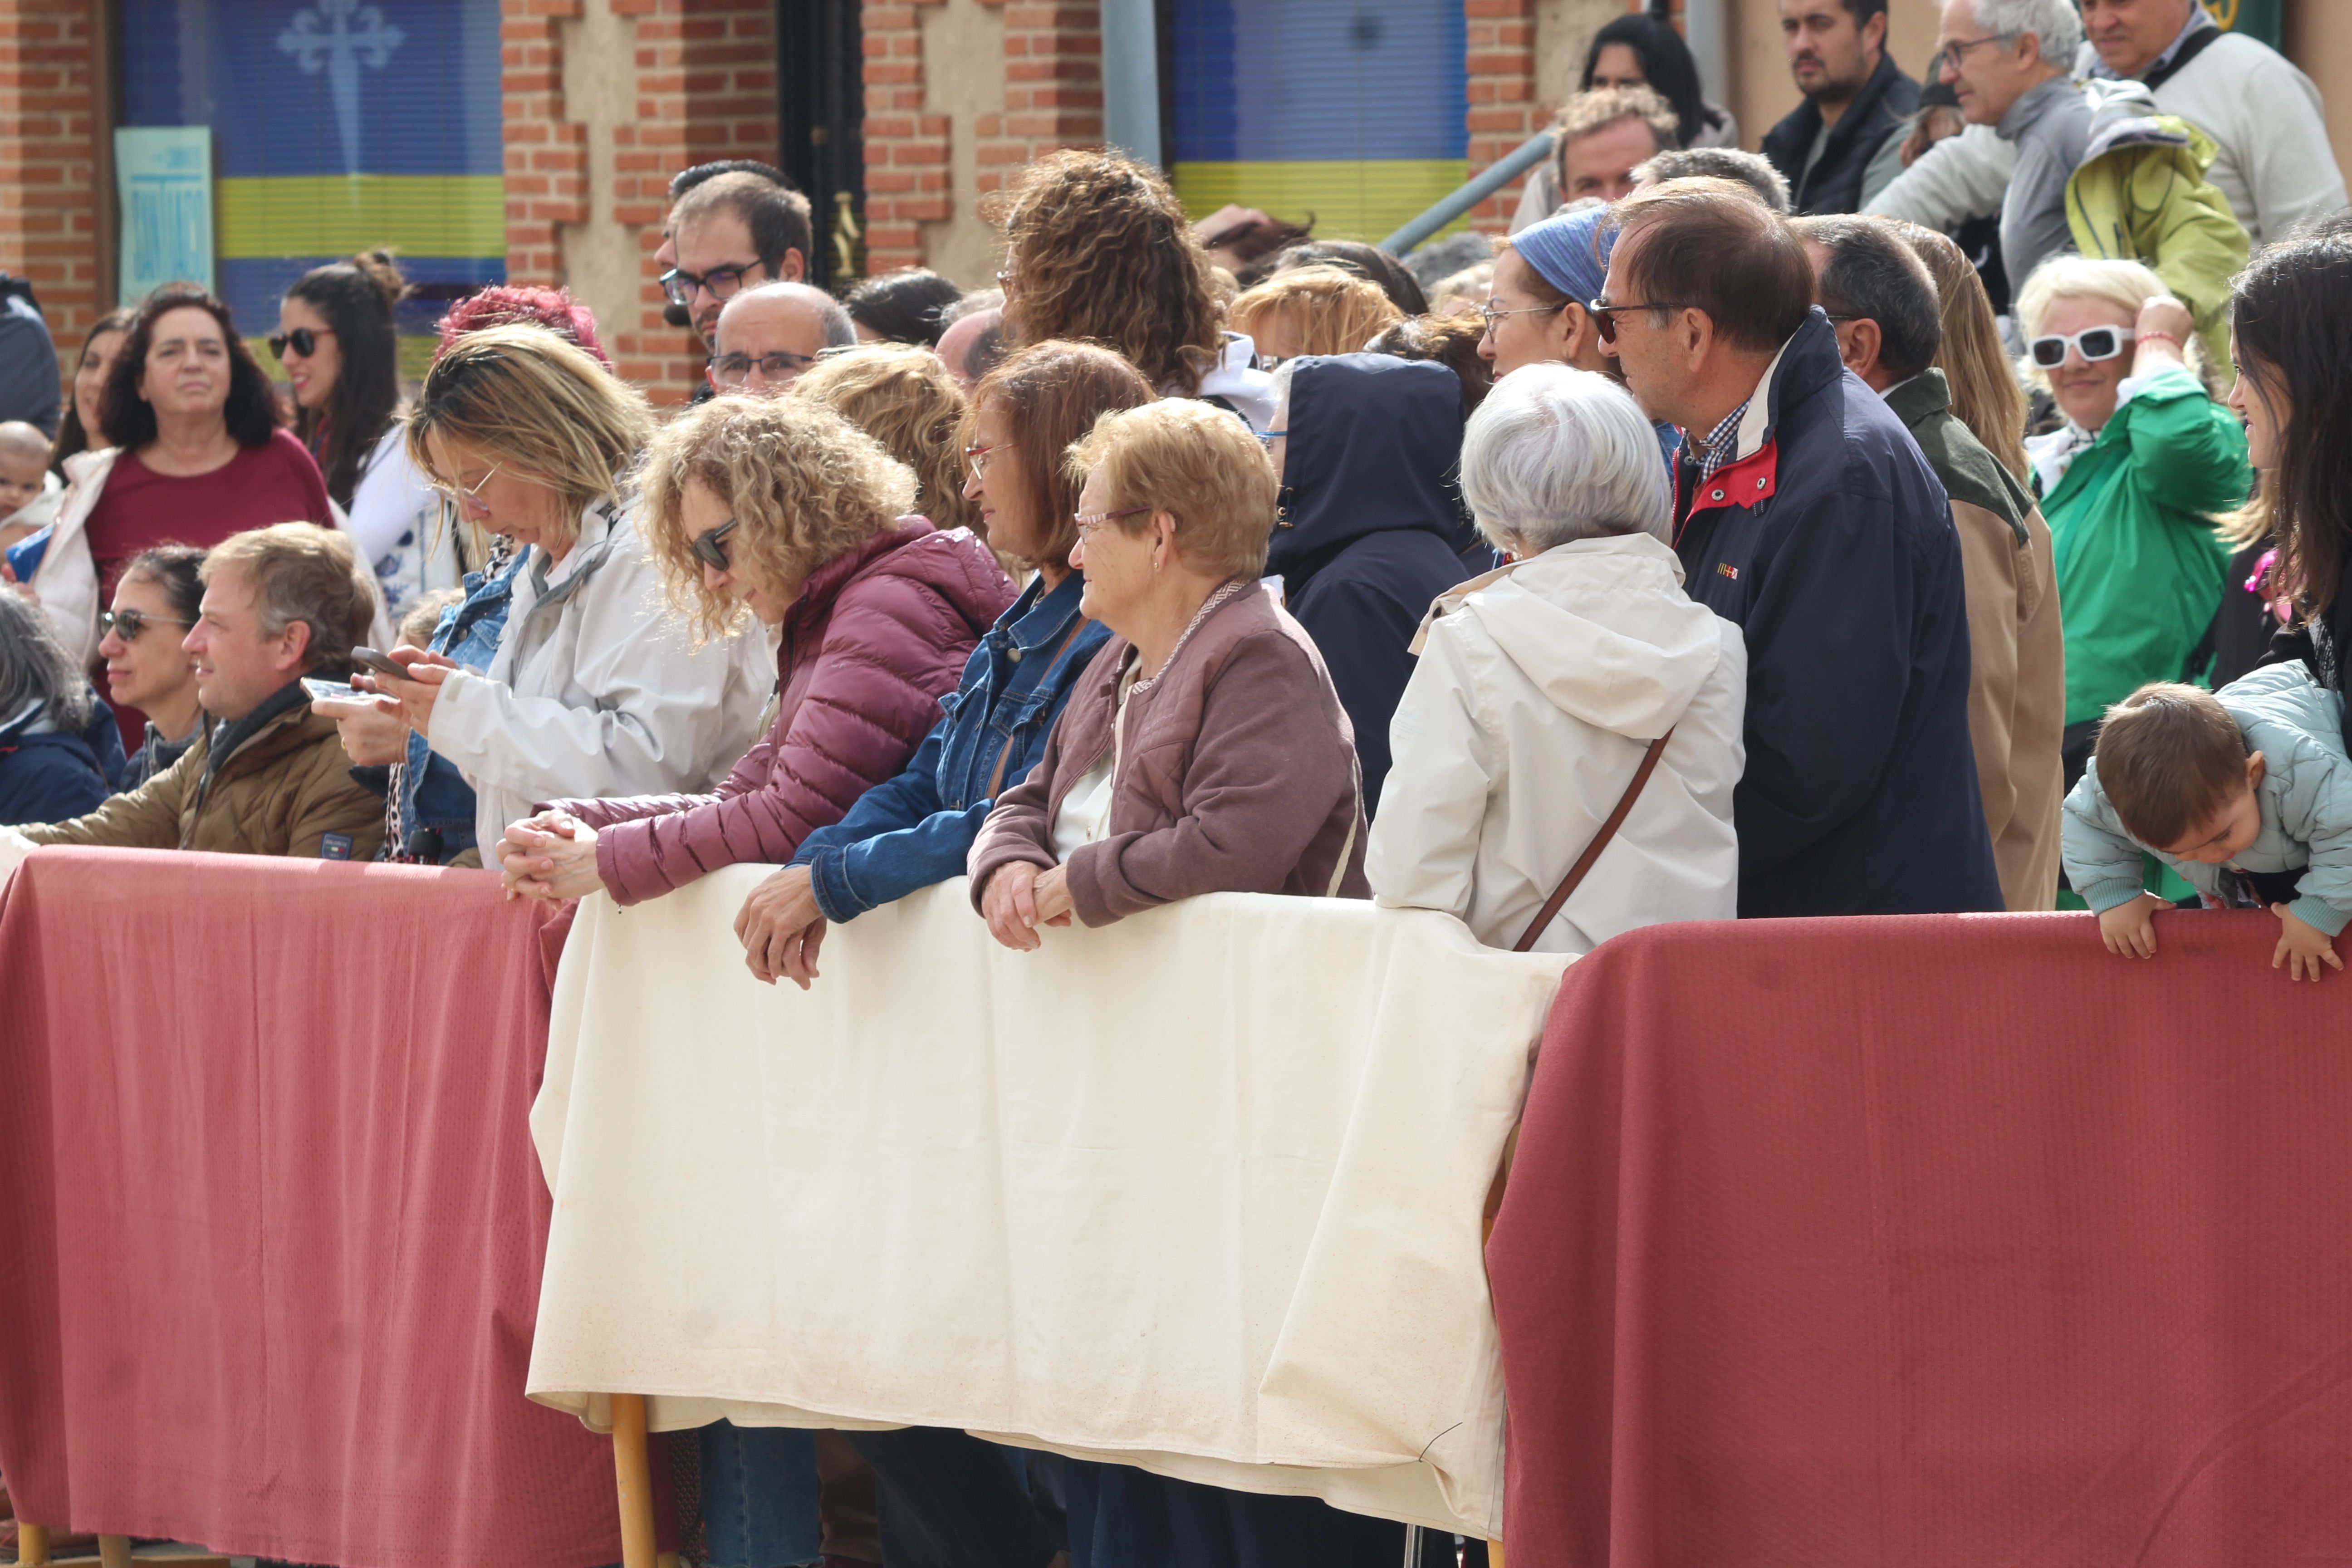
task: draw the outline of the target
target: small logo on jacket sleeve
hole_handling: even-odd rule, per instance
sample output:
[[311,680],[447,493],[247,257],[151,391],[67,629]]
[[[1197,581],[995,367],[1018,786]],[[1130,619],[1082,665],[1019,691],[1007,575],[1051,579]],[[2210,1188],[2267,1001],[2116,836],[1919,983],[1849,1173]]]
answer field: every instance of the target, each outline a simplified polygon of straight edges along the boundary
[[328,833],[321,836],[320,857],[324,859],[349,861],[352,858],[354,847],[354,836],[344,834]]
[[1716,569],[1718,575],[1727,579],[1737,581],[1739,576],[1739,569],[1728,563],[1718,563]]

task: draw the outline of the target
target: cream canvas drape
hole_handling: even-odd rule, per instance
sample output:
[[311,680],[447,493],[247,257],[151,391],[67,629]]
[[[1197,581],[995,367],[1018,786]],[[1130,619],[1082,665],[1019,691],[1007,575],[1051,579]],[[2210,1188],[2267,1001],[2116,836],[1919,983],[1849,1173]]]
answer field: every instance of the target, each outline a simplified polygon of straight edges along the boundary
[[610,1391],[646,1393],[656,1430],[735,1422],[833,1426],[937,1425],[1231,1487],[1323,1496],[1339,1506],[1481,1535],[1499,1530],[1503,1389],[1480,1247],[1480,1207],[1523,1097],[1529,1056],[1565,960],[1482,949],[1453,918],[1344,900],[1215,894],[1098,929],[1047,929],[1041,953],[1016,954],[991,942],[959,879],[830,931],[814,990],[762,986],[747,973],[730,921],[765,868],[739,867],[627,911],[600,896],[583,903],[559,973],[546,1072],[531,1126],[555,1201],[530,1381],[530,1396],[608,1428]]

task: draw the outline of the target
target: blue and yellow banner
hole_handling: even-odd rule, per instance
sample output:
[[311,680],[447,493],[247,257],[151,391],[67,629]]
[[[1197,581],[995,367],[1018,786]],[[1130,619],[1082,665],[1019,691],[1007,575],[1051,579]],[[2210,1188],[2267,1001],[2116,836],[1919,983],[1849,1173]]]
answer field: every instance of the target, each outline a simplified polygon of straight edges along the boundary
[[1458,186],[1466,177],[1466,26],[1461,4],[1414,0],[1172,0],[1171,59],[1174,116],[1171,174],[1179,195],[1196,217],[1231,201],[1298,222],[1312,214],[1318,237],[1378,240]]
[[274,331],[283,289],[310,268],[377,246],[394,249],[420,297],[404,309],[403,332],[426,334],[451,298],[506,276],[498,0],[121,0],[124,121],[129,125],[207,127],[212,136],[216,286],[249,338]]

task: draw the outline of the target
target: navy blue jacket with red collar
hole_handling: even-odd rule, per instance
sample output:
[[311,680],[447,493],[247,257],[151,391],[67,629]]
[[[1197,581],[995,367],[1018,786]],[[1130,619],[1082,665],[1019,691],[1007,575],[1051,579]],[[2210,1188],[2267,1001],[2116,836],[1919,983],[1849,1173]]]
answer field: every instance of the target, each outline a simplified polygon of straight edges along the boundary
[[1841,361],[1832,327],[1817,307],[1782,350],[1742,422],[1735,458],[1702,486],[1688,453],[1677,466],[1676,546],[1691,596],[1743,627],[1748,658],[1745,773],[1735,797],[1742,918],[1998,910],[2004,907],[1982,813],[1968,721],[1969,655],[1959,545],[1944,489],[1901,421]]

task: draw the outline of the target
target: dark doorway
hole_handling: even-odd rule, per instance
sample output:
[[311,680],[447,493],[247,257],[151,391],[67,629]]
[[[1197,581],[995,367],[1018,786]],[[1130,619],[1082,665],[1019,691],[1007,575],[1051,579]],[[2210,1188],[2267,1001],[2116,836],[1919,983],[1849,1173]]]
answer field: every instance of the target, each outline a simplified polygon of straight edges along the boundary
[[777,49],[782,167],[811,199],[817,252],[811,259],[811,281],[836,290],[863,275],[865,266],[862,142],[864,96],[859,0],[778,0]]

